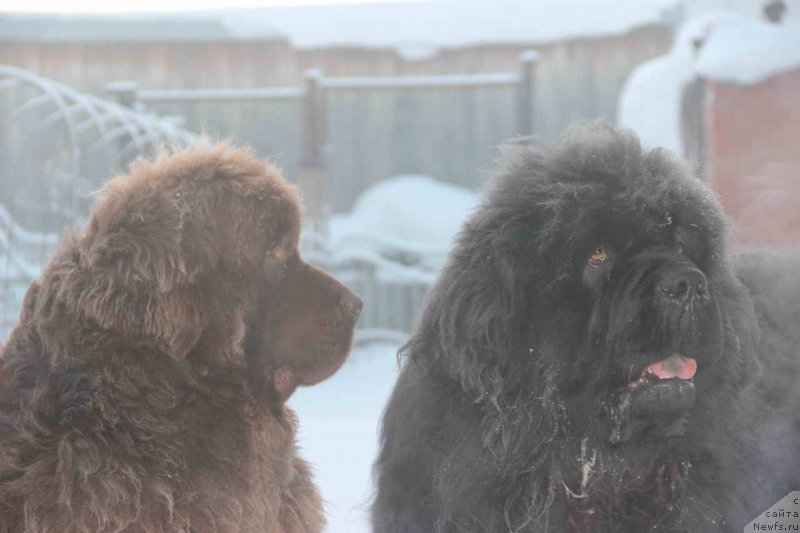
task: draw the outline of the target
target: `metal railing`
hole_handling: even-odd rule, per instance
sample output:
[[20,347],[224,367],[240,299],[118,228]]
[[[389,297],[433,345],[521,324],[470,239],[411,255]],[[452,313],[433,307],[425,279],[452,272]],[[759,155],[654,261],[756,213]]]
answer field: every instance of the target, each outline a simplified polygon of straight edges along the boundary
[[153,155],[162,144],[182,145],[197,139],[195,135],[181,129],[175,121],[146,114],[77,91],[19,68],[0,65],[0,338],[4,336],[16,321],[24,292],[56,248],[66,228],[82,225],[93,201],[93,194],[106,179],[125,168],[132,159],[144,155]]

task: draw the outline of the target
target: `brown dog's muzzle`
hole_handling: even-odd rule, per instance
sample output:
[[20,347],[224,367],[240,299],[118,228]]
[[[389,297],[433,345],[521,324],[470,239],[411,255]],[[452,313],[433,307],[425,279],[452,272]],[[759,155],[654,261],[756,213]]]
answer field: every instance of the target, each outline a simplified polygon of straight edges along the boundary
[[262,353],[270,354],[273,385],[281,400],[287,399],[298,386],[309,386],[319,383],[336,372],[346,359],[352,347],[355,326],[363,305],[361,299],[331,275],[298,259],[291,263],[270,310],[270,325],[262,340]]

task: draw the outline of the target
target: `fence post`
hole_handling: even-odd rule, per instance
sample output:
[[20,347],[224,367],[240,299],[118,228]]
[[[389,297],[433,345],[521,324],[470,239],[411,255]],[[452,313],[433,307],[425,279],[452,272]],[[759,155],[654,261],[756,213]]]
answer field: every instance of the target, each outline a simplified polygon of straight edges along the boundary
[[538,51],[533,50],[528,50],[520,55],[521,64],[520,83],[519,87],[517,117],[518,117],[517,132],[519,136],[528,136],[533,134],[534,116],[535,81],[536,67],[539,57]]
[[312,69],[305,72],[305,93],[303,101],[302,118],[303,122],[299,184],[305,200],[307,217],[316,233],[326,236],[327,230],[327,220],[330,214],[330,172],[328,158],[326,153],[327,133],[327,111],[325,90],[322,84],[324,76],[320,70]]

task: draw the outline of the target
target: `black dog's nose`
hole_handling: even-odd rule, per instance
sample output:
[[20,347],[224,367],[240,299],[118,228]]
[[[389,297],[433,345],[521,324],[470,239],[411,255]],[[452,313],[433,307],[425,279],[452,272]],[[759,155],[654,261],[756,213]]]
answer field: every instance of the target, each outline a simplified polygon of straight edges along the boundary
[[688,300],[703,299],[709,299],[708,284],[706,276],[698,269],[689,265],[679,265],[665,274],[659,286],[662,291],[670,298],[678,301],[682,303]]

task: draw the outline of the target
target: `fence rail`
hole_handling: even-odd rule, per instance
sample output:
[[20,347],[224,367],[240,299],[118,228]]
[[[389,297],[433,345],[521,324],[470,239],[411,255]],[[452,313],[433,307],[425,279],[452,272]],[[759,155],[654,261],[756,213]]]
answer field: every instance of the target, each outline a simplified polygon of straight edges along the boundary
[[303,86],[247,89],[204,90],[137,90],[135,84],[123,84],[124,91],[111,90],[118,101],[186,116],[188,128],[223,136],[231,135],[253,146],[261,156],[275,157],[291,178],[299,182],[306,196],[307,212],[316,229],[323,231],[325,222],[331,213],[348,211],[360,191],[377,182],[398,174],[426,174],[467,187],[477,186],[482,180],[482,169],[493,163],[496,146],[518,136],[530,135],[534,130],[534,100],[538,55],[534,50],[521,54],[518,72],[430,76],[383,77],[328,77],[318,70],[308,70]]
[[278,87],[274,88],[248,89],[233,89],[211,90],[204,89],[188,90],[148,90],[136,91],[136,95],[139,100],[148,104],[186,102],[211,102],[230,101],[247,102],[268,100],[273,101],[300,99],[304,97],[306,93],[304,89],[295,87]]
[[512,73],[491,73],[489,74],[459,75],[427,76],[383,77],[326,78],[321,81],[322,87],[326,89],[353,90],[365,90],[384,89],[388,90],[407,89],[465,88],[498,87],[517,87],[520,82],[520,76]]

